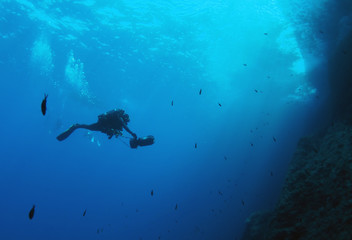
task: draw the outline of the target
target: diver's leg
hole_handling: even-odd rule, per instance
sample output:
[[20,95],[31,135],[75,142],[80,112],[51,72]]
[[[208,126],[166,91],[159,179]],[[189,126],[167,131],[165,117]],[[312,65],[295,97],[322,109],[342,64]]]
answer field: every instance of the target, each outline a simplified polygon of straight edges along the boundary
[[101,128],[99,124],[97,123],[93,123],[95,124],[86,125],[88,124],[75,124],[73,125],[67,130],[58,136],[57,137],[58,140],[61,141],[65,140],[68,137],[77,129],[80,128],[87,129],[93,131],[101,131]]
[[76,128],[82,128],[87,129],[93,131],[100,131],[101,129],[100,125],[97,123],[93,123],[95,124],[86,125],[88,124],[76,124]]

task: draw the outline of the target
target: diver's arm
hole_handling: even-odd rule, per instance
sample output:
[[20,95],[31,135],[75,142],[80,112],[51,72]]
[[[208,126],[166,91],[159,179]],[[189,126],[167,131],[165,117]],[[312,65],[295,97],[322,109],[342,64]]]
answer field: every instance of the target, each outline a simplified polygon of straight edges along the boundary
[[129,133],[135,138],[137,138],[137,135],[131,131],[123,121],[122,122],[123,125],[122,125],[125,130]]

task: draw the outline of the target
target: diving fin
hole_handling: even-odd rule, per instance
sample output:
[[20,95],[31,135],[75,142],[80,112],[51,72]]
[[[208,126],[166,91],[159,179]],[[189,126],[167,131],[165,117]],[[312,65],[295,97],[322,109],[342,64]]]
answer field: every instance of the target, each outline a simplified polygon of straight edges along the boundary
[[75,125],[72,125],[69,129],[62,133],[58,136],[57,137],[56,136],[57,140],[62,141],[64,140],[72,134],[74,130],[76,130],[78,128],[78,124],[73,124]]

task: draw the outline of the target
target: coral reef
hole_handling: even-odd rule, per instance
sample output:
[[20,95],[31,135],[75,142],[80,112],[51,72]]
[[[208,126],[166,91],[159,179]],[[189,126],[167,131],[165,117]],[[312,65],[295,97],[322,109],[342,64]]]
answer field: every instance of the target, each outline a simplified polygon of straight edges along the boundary
[[243,239],[328,239],[352,239],[352,127],[349,123],[343,122],[339,122],[327,128],[326,132],[321,136],[305,137],[300,140],[291,164],[278,204],[273,212],[259,213],[252,215],[248,220],[247,230],[244,234]]

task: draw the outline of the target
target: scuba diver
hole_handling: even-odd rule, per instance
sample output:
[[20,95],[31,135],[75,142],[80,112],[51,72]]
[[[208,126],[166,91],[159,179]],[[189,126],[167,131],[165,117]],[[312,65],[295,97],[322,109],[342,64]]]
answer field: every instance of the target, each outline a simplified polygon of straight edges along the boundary
[[150,145],[154,143],[154,136],[149,136],[142,138],[137,138],[137,135],[130,130],[127,125],[130,120],[128,114],[126,114],[124,110],[119,109],[115,109],[98,116],[98,121],[95,123],[89,125],[85,124],[74,124],[67,130],[56,137],[58,141],[63,141],[72,134],[75,130],[80,128],[87,129],[93,131],[99,131],[108,135],[109,140],[114,136],[117,137],[122,135],[122,130],[124,129],[134,137],[130,141],[130,148],[136,148],[139,146],[145,146]]

